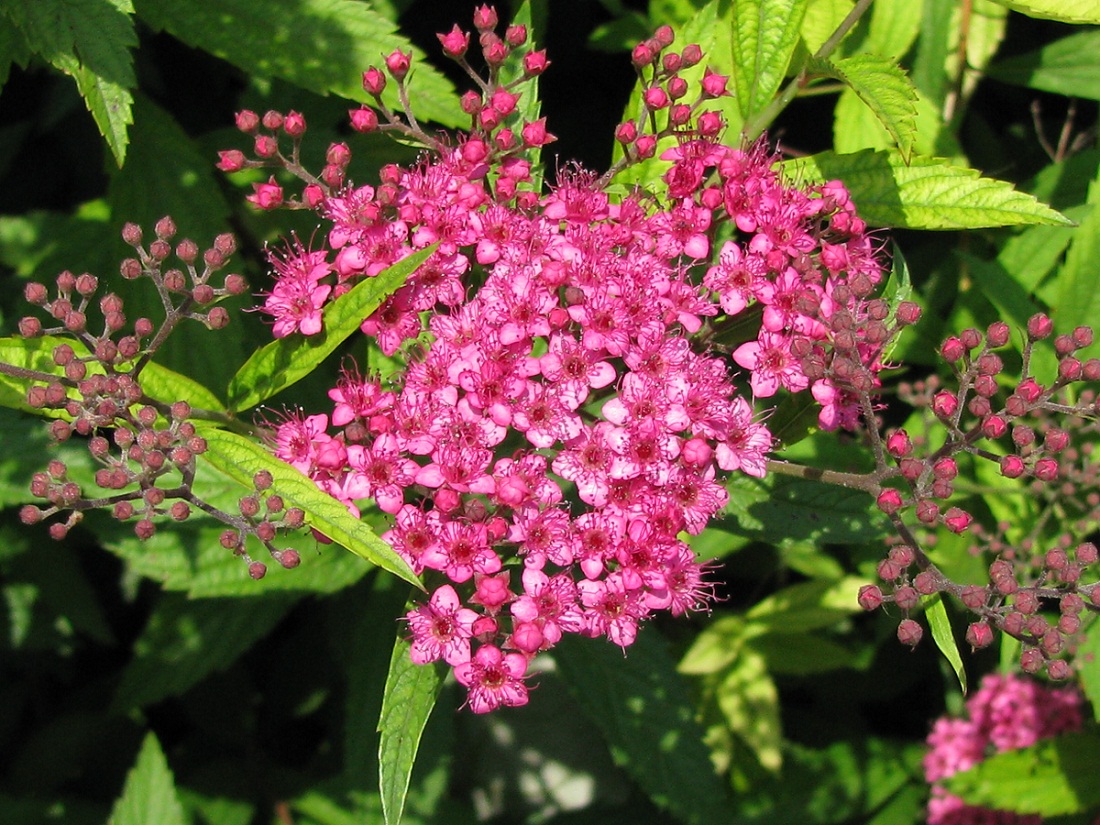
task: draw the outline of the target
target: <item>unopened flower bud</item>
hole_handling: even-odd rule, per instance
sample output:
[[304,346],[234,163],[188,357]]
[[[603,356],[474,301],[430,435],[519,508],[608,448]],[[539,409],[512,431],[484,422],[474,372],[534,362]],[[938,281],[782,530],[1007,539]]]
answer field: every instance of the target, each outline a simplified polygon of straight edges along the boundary
[[301,561],[300,554],[296,550],[287,548],[272,555],[280,565],[285,569],[292,569],[298,567]]
[[901,643],[911,647],[918,645],[923,635],[923,630],[919,623],[911,619],[904,619],[899,624],[897,632],[897,638]]
[[957,507],[952,507],[944,514],[944,525],[952,532],[957,533],[961,533],[968,529],[973,520],[971,515]]
[[903,301],[898,305],[895,316],[899,324],[908,326],[918,322],[922,313],[921,308],[915,303],[907,301]]
[[966,640],[972,649],[976,650],[988,647],[993,641],[993,632],[988,623],[983,621],[970,624],[966,633]]
[[941,390],[932,398],[932,410],[940,419],[949,419],[955,414],[958,409],[959,402],[956,395],[946,390]]
[[1016,455],[1008,455],[1000,458],[1000,474],[1006,478],[1012,479],[1020,477],[1025,472],[1025,465],[1022,459]]
[[402,81],[407,76],[411,63],[411,53],[404,53],[399,50],[395,50],[385,57],[385,63],[388,70],[395,80]]
[[1001,347],[1007,344],[1010,338],[1011,331],[1009,325],[1002,321],[995,321],[987,329],[986,336],[988,345],[994,348]]
[[892,514],[898,511],[902,505],[902,499],[900,493],[895,489],[889,488],[882,491],[877,498],[876,503],[879,509],[884,513],[888,515]]
[[907,611],[915,609],[920,604],[920,597],[918,591],[914,588],[910,586],[903,586],[896,590],[894,596],[895,603],[901,609]]
[[1050,318],[1042,313],[1036,313],[1027,321],[1027,333],[1030,339],[1035,340],[1040,340],[1049,337],[1053,330],[1053,324]]
[[267,569],[266,565],[260,562],[251,562],[248,566],[248,575],[254,580],[260,580],[266,575]]
[[912,452],[913,446],[910,438],[904,429],[897,429],[888,436],[886,443],[887,451],[896,458],[907,456]]
[[375,67],[371,67],[363,73],[362,80],[363,89],[373,96],[380,96],[386,85],[387,81],[386,75]]
[[882,605],[884,599],[881,589],[874,585],[865,585],[860,588],[857,600],[859,605],[865,610],[871,611],[876,609]]
[[1053,481],[1058,477],[1059,467],[1057,460],[1045,457],[1038,460],[1035,464],[1033,471],[1034,476],[1042,481],[1048,482]]
[[940,353],[944,360],[950,363],[958,362],[964,355],[967,350],[961,340],[957,337],[952,336],[946,339],[941,346]]

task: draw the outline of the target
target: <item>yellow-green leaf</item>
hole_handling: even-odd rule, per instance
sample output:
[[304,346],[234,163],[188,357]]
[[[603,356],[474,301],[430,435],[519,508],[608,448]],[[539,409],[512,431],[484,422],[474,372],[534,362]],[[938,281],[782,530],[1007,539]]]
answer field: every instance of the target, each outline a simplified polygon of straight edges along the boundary
[[915,137],[917,91],[901,67],[892,59],[871,54],[860,54],[827,62],[823,66],[823,71],[845,83],[874,115],[889,134],[904,160],[910,158]]
[[270,471],[274,481],[272,488],[290,506],[301,508],[307,515],[306,523],[321,534],[366,560],[423,589],[419,581],[406,562],[365,524],[350,514],[344,505],[319,489],[313,481],[296,469],[278,459],[259,444],[245,437],[222,430],[204,427],[199,431],[207,443],[207,450],[200,456],[205,462],[247,487],[252,487],[252,477],[260,470]]
[[868,150],[850,154],[823,153],[784,162],[783,170],[795,180],[823,182],[837,178],[847,186],[861,215],[870,225],[917,229],[965,229],[1032,224],[1071,225],[1070,220],[1027,193],[1018,191],[1008,182],[982,177],[978,170],[958,166],[940,158],[914,157],[907,163],[898,153]]
[[1008,8],[1034,18],[1055,20],[1067,23],[1088,24],[1100,24],[1100,3],[1095,0],[994,0]]

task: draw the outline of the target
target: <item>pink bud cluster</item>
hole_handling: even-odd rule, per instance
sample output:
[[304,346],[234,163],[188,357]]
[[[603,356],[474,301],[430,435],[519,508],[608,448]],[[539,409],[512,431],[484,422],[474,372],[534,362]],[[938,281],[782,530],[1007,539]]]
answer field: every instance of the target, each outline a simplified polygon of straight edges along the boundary
[[[276,281],[262,308],[275,319],[275,335],[317,333],[324,304],[419,249],[436,246],[429,259],[361,325],[386,355],[404,349],[410,365],[387,385],[350,367],[331,393],[332,415],[290,414],[277,428],[275,452],[353,510],[369,499],[395,520],[384,537],[433,588],[430,600],[407,614],[415,662],[446,661],[467,689],[474,712],[526,703],[528,662],[571,632],[631,645],[641,622],[660,610],[676,615],[706,607],[711,589],[681,533],[698,534],[728,500],[721,480],[735,470],[762,477],[773,440],[751,400],[811,390],[825,427],[853,426],[859,411],[858,392],[876,386],[882,348],[901,326],[884,302],[868,299],[883,273],[872,242],[842,185],[796,186],[783,182],[764,148],[730,149],[692,117],[673,127],[680,140],[661,156],[672,163],[661,191],[611,201],[603,180],[577,169],[564,170],[550,195],[534,192],[527,161],[504,154],[482,112],[472,133],[413,168],[385,167],[378,186],[346,186],[322,200],[318,210],[329,221],[328,250],[308,250],[294,242],[274,260]],[[690,48],[659,60],[664,84],[701,59]],[[457,30],[441,37],[445,50],[461,53],[465,36]],[[709,73],[699,97],[718,95],[722,85]],[[482,44],[491,16],[479,9]],[[744,372],[732,374],[726,352]]]
[[[924,438],[912,439],[905,430],[895,430],[884,439],[883,449],[896,466],[881,473],[881,478],[900,477],[904,488],[884,487],[876,498],[879,508],[898,524],[908,511],[924,529],[942,526],[955,533],[971,531],[977,540],[971,552],[992,555],[988,584],[961,584],[950,581],[918,550],[911,534],[901,533],[906,546],[895,547],[877,569],[881,579],[889,584],[893,595],[884,595],[878,586],[868,585],[861,594],[861,604],[869,610],[891,600],[907,613],[919,605],[920,597],[942,592],[954,594],[977,618],[967,628],[966,641],[975,649],[989,646],[1000,629],[1024,643],[1020,666],[1032,673],[1045,667],[1051,678],[1066,679],[1073,670],[1063,655],[1072,647],[1084,610],[1100,606],[1100,584],[1083,578],[1097,559],[1096,546],[1079,540],[1090,532],[1100,511],[1100,495],[1094,490],[1100,468],[1089,460],[1090,444],[1078,450],[1073,441],[1096,427],[1084,417],[1096,414],[1093,393],[1083,391],[1073,404],[1065,403],[1066,388],[1074,382],[1100,378],[1100,359],[1076,359],[1075,353],[1092,342],[1092,330],[1083,326],[1053,341],[1059,364],[1056,380],[1046,387],[1029,374],[1034,344],[1051,335],[1053,324],[1041,313],[1028,321],[1021,378],[1006,383],[1002,358],[992,351],[1009,343],[1011,330],[1003,321],[992,324],[983,335],[972,328],[945,340],[939,351],[955,372],[959,388],[946,390],[935,376],[917,387],[902,387],[902,396],[919,408],[927,408],[948,433],[942,446],[921,456]],[[953,497],[960,453],[996,463],[1006,480],[1031,475],[1034,498],[1058,506],[1057,520],[1067,529],[1047,545],[1038,533],[1012,544],[1004,540],[1007,524],[989,541],[985,529],[964,509],[939,504]],[[914,645],[922,638],[919,624],[907,617],[899,627],[899,639]],[[1052,605],[1059,609],[1056,617],[1041,614]],[[1040,527],[1051,520],[1044,514],[1035,520]]]
[[242,557],[254,579],[265,575],[265,565],[252,560],[243,548],[247,536],[257,537],[281,565],[292,568],[299,562],[296,551],[276,548],[272,543],[277,528],[301,528],[303,512],[285,508],[277,496],[264,493],[271,485],[270,477],[257,476],[257,494],[242,499],[240,515],[225,513],[193,493],[197,459],[208,447],[192,420],[196,412],[185,399],[169,403],[147,396],[142,388],[142,373],[154,353],[183,319],[195,320],[214,330],[229,322],[228,312],[217,303],[227,296],[243,294],[248,287],[241,275],[229,274],[215,286],[214,275],[224,269],[236,245],[232,235],[219,235],[207,250],[188,239],[173,241],[177,230],[171,217],[156,222],[154,239],[145,247],[141,227],[126,224],[121,235],[137,255],[123,261],[119,270],[125,279],[146,278],[156,289],[166,315],[159,325],[144,317],[135,319],[129,332],[122,298],[111,292],[97,301],[103,328],[95,333],[90,319],[99,280],[86,272],[78,277],[63,271],[52,294],[43,283],[28,283],[24,294],[29,303],[43,308],[60,326],[47,327],[34,315],[19,321],[23,337],[58,336],[51,353],[54,370],[42,371],[0,363],[0,371],[28,383],[26,402],[31,408],[51,411],[50,433],[58,441],[81,436],[98,468],[93,479],[101,493],[87,496],[81,486],[69,478],[67,465],[56,459],[31,479],[30,492],[47,506],[25,505],[20,512],[22,522],[33,525],[59,513],[67,513],[65,520],[52,523],[48,531],[54,539],[63,539],[88,509],[105,508],[119,521],[131,522],[139,539],[151,539],[161,518],[183,521],[197,508],[230,526],[221,543]]
[[928,750],[923,761],[925,777],[932,787],[927,819],[928,825],[1042,825],[1042,818],[1035,815],[993,810],[968,805],[958,797],[947,793],[940,783],[945,779],[975,766],[992,754],[1025,748],[1063,733],[1079,730],[1083,724],[1081,696],[1075,690],[1050,688],[1026,677],[991,675],[984,677],[980,688],[966,701],[966,718],[942,717],[936,721],[927,739]]

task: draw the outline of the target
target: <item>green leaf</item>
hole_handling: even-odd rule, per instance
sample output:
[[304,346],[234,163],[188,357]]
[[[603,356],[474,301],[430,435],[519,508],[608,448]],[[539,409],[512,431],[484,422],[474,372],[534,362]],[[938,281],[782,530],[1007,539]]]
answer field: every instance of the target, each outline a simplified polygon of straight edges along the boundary
[[[63,369],[54,363],[52,353],[55,347],[63,343],[70,343],[78,354],[82,349],[79,342],[54,336],[43,336],[38,338],[9,337],[0,339],[0,362],[16,367],[57,376],[63,375]],[[26,401],[27,393],[32,386],[42,383],[38,380],[0,373],[0,405],[29,412],[38,416],[69,418],[62,410],[32,408]],[[69,397],[75,397],[75,390],[70,390]]]
[[963,798],[968,804],[1020,813],[1051,817],[1087,811],[1100,803],[1100,784],[1096,780],[1096,757],[1100,750],[1100,733],[1092,731],[1068,734],[1040,742],[1031,747],[995,754],[967,771],[958,773],[943,781],[947,791]]
[[917,157],[907,163],[898,153],[868,150],[844,155],[828,152],[783,162],[784,173],[797,180],[822,182],[839,178],[848,188],[861,216],[871,225],[916,229],[964,229],[1031,224],[1070,225],[1069,219],[1027,194],[1016,190],[1007,182],[982,177],[977,170],[956,166],[944,159]]
[[[890,275],[882,292],[882,297],[887,303],[889,311],[888,317],[894,317],[899,304],[909,300],[912,294],[912,285],[907,262],[899,246],[895,242],[891,250],[891,258],[892,266]],[[881,362],[886,363],[900,340],[900,335],[883,352],[879,358]]]
[[854,4],[853,0],[809,0],[799,31],[803,46],[808,53],[816,53],[825,43],[851,11]]
[[864,492],[808,479],[802,479],[773,473],[764,479],[757,479],[741,474],[732,475],[726,486],[731,496],[725,510],[736,518],[722,521],[722,527],[730,532],[774,542],[789,540],[846,543],[880,538],[888,532],[888,521],[874,506],[873,498]]
[[1086,632],[1083,640],[1076,652],[1076,662],[1079,673],[1082,688],[1092,707],[1093,718],[1100,719],[1100,621],[1094,619]]
[[724,676],[717,689],[716,700],[730,731],[737,735],[752,751],[759,764],[770,772],[777,772],[782,764],[781,746],[783,741],[777,687],[768,672],[765,657],[752,648],[747,647],[742,649],[736,660]]
[[870,11],[870,19],[867,37],[861,45],[867,51],[900,60],[910,50],[920,31],[922,12],[922,4],[906,0],[875,0]]
[[[1100,175],[1089,185],[1088,202],[1093,208],[1091,212],[1084,218],[1072,236],[1057,280],[1061,288],[1054,316],[1058,332],[1069,332],[1078,326],[1095,324],[1100,308],[1100,207]],[[1075,357],[1083,360],[1096,354],[1097,348],[1095,344],[1075,353]]]
[[142,390],[148,397],[170,404],[179,400],[186,400],[193,408],[214,412],[225,412],[225,406],[213,392],[197,381],[153,362],[148,362],[142,370],[138,380]]
[[902,156],[907,162],[911,155],[915,136],[917,91],[901,67],[892,59],[870,54],[860,54],[849,58],[842,58],[822,64],[821,71],[846,83],[875,116],[892,138]]
[[967,678],[964,666],[945,606],[940,593],[935,595],[922,597],[926,615],[933,638],[938,648],[948,661],[952,668],[958,680],[963,694],[967,692]]
[[365,279],[348,292],[323,309],[323,330],[316,335],[306,336],[296,333],[273,341],[254,353],[233,378],[228,388],[229,404],[234,411],[240,412],[256,405],[308,375],[347,338],[359,329],[361,323],[421,265],[435,251],[433,246],[405,258],[384,270],[374,277]]
[[594,725],[601,731],[616,762],[624,767],[657,805],[666,808],[687,825],[710,825],[731,820],[725,787],[713,770],[689,696],[688,686],[678,674],[662,640],[651,630],[642,632],[626,652],[602,640],[565,638],[555,647],[552,655],[569,687]]
[[73,77],[89,111],[110,148],[119,167],[123,166],[128,141],[127,128],[132,121],[130,91],[136,84],[130,49],[138,43],[132,18],[133,8],[129,0],[38,0],[11,4],[5,10],[20,29],[30,47],[54,67]]
[[739,0],[734,6],[733,50],[734,82],[741,113],[746,119],[765,108],[771,101],[782,83],[799,39],[799,31],[809,0]]
[[817,581],[804,582],[787,587],[775,593],[753,606],[745,616],[746,621],[760,627],[760,632],[781,633],[794,633],[829,627],[853,614],[861,612],[857,599],[859,590],[867,581],[858,577],[847,577],[837,582]]
[[[381,65],[383,56],[397,49],[413,55],[413,67],[409,78],[417,118],[455,127],[468,122],[450,82],[427,62],[423,52],[397,33],[395,24],[374,11],[369,4],[350,0],[220,0],[216,4],[201,0],[137,0],[137,14],[155,29],[164,29],[188,45],[205,50],[254,75],[265,78],[280,78],[321,95],[333,94],[364,103],[373,102],[361,86],[362,72],[372,65]],[[399,108],[395,83],[390,82],[384,97],[391,108]]]
[[296,469],[275,457],[263,447],[250,439],[226,431],[203,427],[199,432],[207,441],[207,450],[200,455],[203,460],[246,487],[251,487],[253,475],[262,469],[270,472],[274,480],[272,489],[282,497],[288,506],[301,508],[307,515],[307,525],[357,555],[422,589],[422,585],[404,560],[367,525],[350,514],[344,505],[319,489],[313,481]]
[[[1036,51],[994,63],[987,68],[988,75],[1004,82],[1073,97],[1100,100],[1100,30],[1087,30],[1058,40]],[[1096,9],[1096,3],[1089,3]]]
[[186,820],[176,792],[173,776],[155,734],[150,731],[146,736],[136,762],[128,774],[122,795],[116,802],[108,821],[109,825],[186,825]]
[[381,736],[379,748],[379,782],[385,822],[389,825],[396,825],[401,821],[410,780],[422,734],[435,703],[443,681],[441,671],[434,665],[419,665],[412,662],[409,655],[411,644],[399,636],[394,646],[383,696],[383,702],[378,727]]
[[122,672],[114,703],[115,710],[121,712],[154,703],[168,697],[181,695],[211,673],[223,670],[231,665],[257,641],[266,635],[280,622],[299,597],[281,595],[249,600],[223,599],[188,600],[181,594],[163,593],[141,635],[134,643],[134,657]]
[[789,674],[797,676],[808,676],[838,670],[852,665],[856,657],[854,653],[845,647],[819,634],[777,633],[764,635],[753,639],[748,645],[765,659],[767,672],[774,674]]
[[1031,17],[1080,24],[1100,24],[1100,5],[1094,0],[994,0],[1005,7]]

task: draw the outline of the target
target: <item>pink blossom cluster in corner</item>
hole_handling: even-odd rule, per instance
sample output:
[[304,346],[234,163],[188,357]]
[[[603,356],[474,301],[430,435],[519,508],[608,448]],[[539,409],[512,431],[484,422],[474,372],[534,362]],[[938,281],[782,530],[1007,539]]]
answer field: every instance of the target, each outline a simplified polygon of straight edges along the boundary
[[[319,201],[318,209],[331,224],[326,253],[292,246],[277,260],[275,285],[264,306],[279,333],[315,331],[317,314],[327,302],[418,250],[437,245],[430,258],[361,325],[387,356],[406,348],[408,367],[386,383],[349,369],[332,392],[332,415],[290,415],[278,428],[276,453],[354,511],[369,499],[394,518],[385,538],[432,588],[430,600],[407,614],[415,662],[446,661],[466,688],[475,713],[526,703],[528,662],[569,633],[605,638],[625,648],[634,641],[639,624],[660,610],[676,615],[706,608],[712,591],[682,534],[698,534],[728,501],[723,479],[736,470],[761,478],[773,441],[754,399],[810,389],[826,429],[855,424],[857,392],[876,384],[882,338],[864,332],[884,328],[885,302],[868,300],[883,272],[871,239],[842,185],[796,186],[783,181],[762,143],[743,151],[719,144],[714,128],[685,124],[660,190],[612,198],[597,176],[571,168],[547,196],[535,192],[529,164],[476,131],[411,168],[384,167],[378,186],[345,185]],[[709,72],[703,81],[712,96],[725,81]]]
[[946,792],[939,782],[957,773],[970,769],[992,754],[1027,747],[1062,733],[1078,730],[1082,727],[1081,697],[1074,688],[1052,688],[1026,677],[992,674],[984,678],[980,688],[966,702],[966,718],[942,717],[936,721],[927,740],[929,748],[923,761],[926,780],[932,785],[932,797],[929,802],[927,825],[1042,825],[1042,817],[994,810],[968,805],[960,798]]

